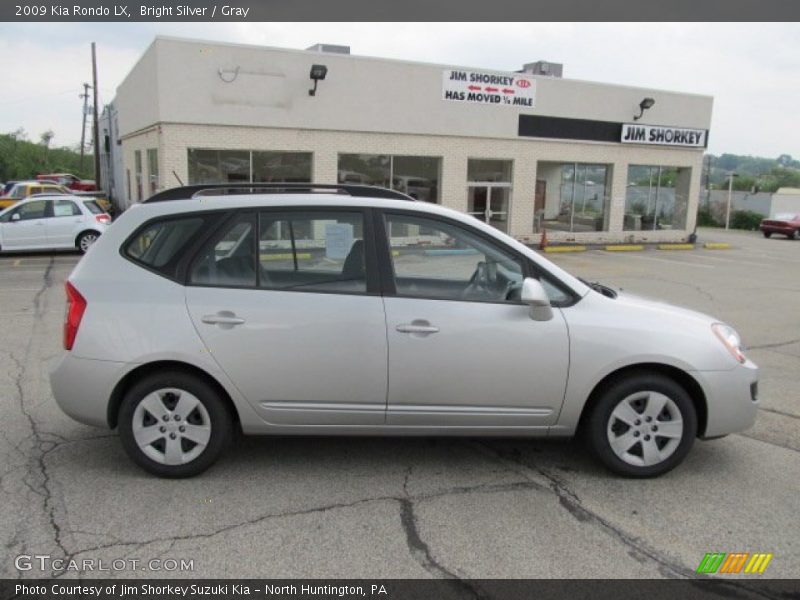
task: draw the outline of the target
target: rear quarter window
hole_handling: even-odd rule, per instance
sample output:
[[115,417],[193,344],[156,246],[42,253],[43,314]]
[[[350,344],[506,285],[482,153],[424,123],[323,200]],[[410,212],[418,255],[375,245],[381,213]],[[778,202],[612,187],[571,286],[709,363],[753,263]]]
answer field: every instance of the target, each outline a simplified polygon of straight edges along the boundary
[[105,211],[94,201],[85,201],[84,204],[91,213],[96,214],[101,214]]
[[211,220],[217,218],[211,215],[194,215],[178,218],[173,217],[156,220],[146,224],[135,232],[126,242],[123,247],[123,254],[130,259],[169,278],[175,278],[177,265],[184,256],[186,250],[207,228]]

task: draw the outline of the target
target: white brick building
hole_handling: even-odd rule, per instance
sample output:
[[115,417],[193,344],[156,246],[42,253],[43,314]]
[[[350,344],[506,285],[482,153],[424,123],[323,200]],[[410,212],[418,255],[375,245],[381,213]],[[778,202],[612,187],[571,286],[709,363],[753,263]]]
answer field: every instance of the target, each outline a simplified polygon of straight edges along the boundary
[[[116,97],[121,145],[125,204],[141,201],[155,191],[183,184],[238,181],[312,181],[320,183],[352,182],[393,187],[420,198],[467,211],[525,241],[537,242],[544,228],[550,240],[603,241],[670,241],[684,239],[694,228],[703,157],[711,115],[711,97],[571,80],[540,74],[549,66],[537,63],[512,73],[353,56],[340,47],[302,51],[157,37],[120,86]],[[327,73],[312,96],[311,65],[325,65]],[[650,109],[639,107],[646,98],[655,101]],[[560,73],[560,65],[550,65],[549,72]]]

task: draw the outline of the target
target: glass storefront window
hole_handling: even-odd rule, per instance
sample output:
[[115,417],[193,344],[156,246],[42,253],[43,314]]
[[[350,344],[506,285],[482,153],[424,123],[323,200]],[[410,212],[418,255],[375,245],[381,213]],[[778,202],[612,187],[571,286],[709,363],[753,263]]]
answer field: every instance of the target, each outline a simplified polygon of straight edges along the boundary
[[312,182],[312,153],[307,152],[256,151],[240,150],[188,149],[189,184],[244,182]]
[[438,199],[438,191],[440,163],[440,159],[433,157],[399,156],[393,156],[392,161],[392,188],[419,200],[436,203]]
[[537,180],[534,215],[536,232],[545,229],[574,232],[608,231],[609,200],[611,180],[611,166],[602,164],[570,163],[552,163],[540,161],[537,166]]
[[338,183],[362,184],[389,188],[391,179],[391,157],[384,155],[352,154],[340,154],[338,158]]
[[150,183],[150,195],[154,194],[157,192],[159,184],[159,176],[158,153],[158,149],[147,149],[148,174]]
[[386,187],[399,191],[419,200],[435,203],[439,201],[439,187],[441,159],[437,157],[399,156],[359,154],[340,154],[338,160],[338,182]]
[[681,229],[686,227],[691,169],[663,166],[631,165],[628,170],[623,228],[626,231]]
[[188,149],[189,184],[215,183],[246,182],[250,181],[250,151],[226,150]]
[[298,182],[303,183],[312,181],[312,154],[303,152],[252,151],[252,163],[253,173],[252,182]]

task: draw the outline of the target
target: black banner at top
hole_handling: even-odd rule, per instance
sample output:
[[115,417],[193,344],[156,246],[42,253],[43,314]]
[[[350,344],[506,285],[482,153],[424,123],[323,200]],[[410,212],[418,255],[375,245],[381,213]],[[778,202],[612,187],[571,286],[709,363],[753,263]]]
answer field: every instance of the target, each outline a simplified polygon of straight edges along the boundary
[[650,22],[729,21],[800,21],[800,3],[795,0],[570,0],[403,0],[271,0],[1,0],[0,5],[0,21],[35,22],[84,22],[88,21],[145,22],[174,21],[204,22],[315,21],[359,21],[363,22],[422,21],[430,22],[445,21],[566,21],[581,22],[604,21]]

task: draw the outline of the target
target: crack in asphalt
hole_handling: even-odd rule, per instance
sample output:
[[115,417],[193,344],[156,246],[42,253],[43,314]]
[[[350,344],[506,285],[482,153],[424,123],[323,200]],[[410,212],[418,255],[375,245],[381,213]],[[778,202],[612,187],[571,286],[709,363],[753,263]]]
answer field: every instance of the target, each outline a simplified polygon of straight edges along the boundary
[[508,467],[510,462],[511,471],[527,476],[526,470],[530,470],[540,475],[550,482],[550,489],[558,498],[562,506],[579,521],[597,525],[632,551],[631,556],[636,559],[638,554],[657,563],[659,572],[665,577],[670,578],[678,577],[693,580],[700,586],[700,580],[712,580],[721,587],[728,588],[723,591],[715,588],[700,588],[705,591],[725,597],[737,596],[742,597],[744,591],[772,600],[786,600],[782,595],[751,587],[746,583],[699,575],[693,570],[672,559],[648,545],[641,539],[626,532],[621,528],[595,512],[585,507],[576,493],[570,489],[564,480],[533,463],[524,462],[520,449],[514,447],[510,453],[505,453],[489,446],[483,442],[474,443],[483,454],[494,458]]
[[800,415],[795,414],[776,409],[760,406],[758,409],[767,412],[772,413],[783,416],[796,419],[800,419]]
[[747,346],[746,350],[752,350],[771,349],[778,348],[789,345],[800,343],[800,338],[796,338],[788,341],[753,345]]
[[798,449],[761,438],[748,434],[741,432],[733,434],[756,441],[757,441],[776,447],[791,451],[800,453]]
[[54,545],[64,554],[69,554],[64,545],[61,526],[56,517],[56,509],[51,477],[44,458],[57,447],[58,443],[44,438],[49,434],[41,429],[26,405],[26,396],[23,381],[27,373],[26,364],[30,356],[36,327],[44,312],[46,292],[52,285],[52,272],[55,257],[51,256],[43,274],[41,286],[33,297],[34,317],[31,334],[21,360],[12,351],[8,355],[15,368],[14,383],[20,412],[27,421],[30,434],[17,445],[17,450],[28,441],[30,453],[27,457],[27,471],[21,480],[24,486],[42,499],[43,510],[53,534]]
[[569,488],[564,480],[535,464],[524,461],[521,451],[517,448],[513,448],[511,452],[504,452],[491,447],[484,443],[479,442],[473,445],[483,454],[487,455],[508,467],[513,471],[526,477],[530,476],[531,471],[548,481],[550,491],[556,495],[562,507],[580,522],[596,524],[604,530],[637,554],[648,558],[656,563],[662,575],[669,577],[695,577],[694,572],[645,544],[642,540],[626,532],[605,518],[585,507],[577,494]]

